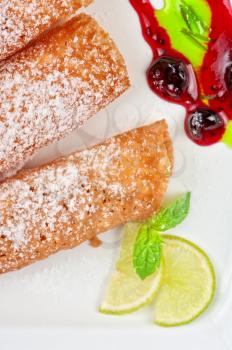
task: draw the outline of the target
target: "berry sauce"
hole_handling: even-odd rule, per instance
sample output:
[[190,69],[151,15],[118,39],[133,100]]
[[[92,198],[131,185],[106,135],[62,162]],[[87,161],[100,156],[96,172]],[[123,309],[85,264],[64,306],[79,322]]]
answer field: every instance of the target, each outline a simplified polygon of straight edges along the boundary
[[[156,11],[149,0],[130,0],[130,2],[138,14],[141,24],[144,38],[151,48],[153,53],[153,59],[151,64],[147,71],[147,78],[150,88],[158,95],[166,100],[182,105],[186,110],[185,128],[187,136],[198,145],[207,146],[214,144],[222,139],[226,129],[227,122],[232,119],[232,9],[229,0],[207,0],[211,13],[211,25],[207,39],[207,45],[202,64],[198,68],[194,67],[187,57],[172,46],[170,37],[165,29],[160,25],[156,15]],[[198,37],[203,38],[198,33]],[[187,2],[182,0],[184,4]]]

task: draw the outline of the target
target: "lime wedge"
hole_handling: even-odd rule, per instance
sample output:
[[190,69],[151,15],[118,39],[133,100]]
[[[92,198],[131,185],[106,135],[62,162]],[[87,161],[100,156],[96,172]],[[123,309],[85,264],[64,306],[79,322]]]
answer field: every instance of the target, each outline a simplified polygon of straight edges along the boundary
[[161,284],[162,272],[162,267],[155,273],[142,281],[136,273],[133,266],[132,260],[133,249],[139,226],[139,224],[128,224],[125,228],[124,236],[122,242],[119,261],[117,262],[115,270],[111,278],[102,304],[99,311],[103,313],[117,315],[131,313],[152,302]]
[[163,235],[163,274],[162,285],[155,300],[155,323],[161,326],[171,327],[186,324],[192,321],[205,311],[213,299],[215,292],[215,273],[211,262],[207,255],[198,247],[192,243],[184,239],[175,236]]

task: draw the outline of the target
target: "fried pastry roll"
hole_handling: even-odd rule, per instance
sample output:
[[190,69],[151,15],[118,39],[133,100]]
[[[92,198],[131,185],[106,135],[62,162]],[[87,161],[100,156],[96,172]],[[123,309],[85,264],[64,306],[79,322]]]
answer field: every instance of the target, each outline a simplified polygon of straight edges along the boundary
[[85,7],[90,4],[93,0],[0,0],[0,60],[2,60],[13,54],[27,45],[31,41],[37,38],[41,34],[59,21],[63,20],[67,17],[75,14],[78,9],[84,6]]
[[72,248],[87,240],[91,240],[97,235],[127,222],[147,219],[159,209],[162,203],[173,167],[173,156],[172,143],[169,136],[167,126],[163,120],[148,126],[142,127],[112,138],[101,144],[60,159],[43,166],[34,169],[22,171],[14,177],[5,181],[0,189],[0,273],[22,268],[27,265],[43,259],[60,250]]
[[114,43],[106,32],[89,16],[82,14],[63,25],[55,29],[28,48],[18,53],[2,63],[0,69],[0,175],[21,164],[39,148],[58,140],[76,128],[80,126],[88,119],[124,92],[129,86],[129,80],[124,60]]

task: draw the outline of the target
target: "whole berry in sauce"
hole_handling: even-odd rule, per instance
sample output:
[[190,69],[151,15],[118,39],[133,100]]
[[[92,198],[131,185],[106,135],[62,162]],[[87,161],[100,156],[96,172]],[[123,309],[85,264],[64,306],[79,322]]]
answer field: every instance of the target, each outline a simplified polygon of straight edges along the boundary
[[232,63],[228,66],[227,66],[225,74],[225,80],[227,88],[231,93],[232,91]]
[[225,131],[225,121],[223,117],[215,112],[209,109],[205,108],[199,108],[191,114],[186,117],[186,121],[185,126],[187,134],[191,140],[200,145],[205,146],[211,145],[221,140],[222,137]]
[[182,94],[186,91],[188,83],[188,72],[185,63],[182,61],[174,58],[168,57],[161,57],[152,64],[148,71],[148,81],[151,89],[165,97],[170,97],[174,99],[179,99]]

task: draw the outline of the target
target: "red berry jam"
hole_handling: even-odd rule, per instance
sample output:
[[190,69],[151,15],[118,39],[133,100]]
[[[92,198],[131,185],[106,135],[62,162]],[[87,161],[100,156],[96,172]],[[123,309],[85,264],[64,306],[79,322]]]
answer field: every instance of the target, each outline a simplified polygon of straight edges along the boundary
[[186,91],[188,84],[188,72],[185,65],[183,61],[174,58],[168,57],[161,57],[154,62],[151,66],[148,71],[148,81],[150,86],[152,90],[156,92],[160,95],[164,97],[168,97],[179,100],[182,94]]
[[130,2],[138,14],[141,24],[144,38],[152,49],[153,55],[152,63],[147,73],[148,82],[151,89],[157,94],[165,99],[184,106],[186,110],[186,116],[185,129],[188,136],[191,140],[199,145],[206,146],[211,145],[221,140],[226,128],[227,120],[232,118],[232,10],[230,0],[206,0],[209,6],[211,13],[211,26],[207,37],[195,33],[197,29],[201,31],[204,26],[204,21],[200,18],[194,22],[195,11],[195,7],[189,7],[188,12],[185,11],[188,4],[184,1],[175,0],[182,16],[185,22],[192,18],[183,32],[189,36],[189,40],[196,42],[205,50],[202,65],[195,69],[187,57],[186,57],[172,46],[171,40],[166,29],[160,26],[156,15],[156,11],[149,0],[130,0]]
[[206,108],[202,108],[196,110],[188,116],[186,118],[185,127],[187,135],[196,143],[200,145],[210,145],[219,141],[223,135],[225,131],[225,122],[223,117],[211,110]]
[[232,63],[231,63],[227,66],[225,74],[225,80],[227,88],[231,93],[232,91]]

